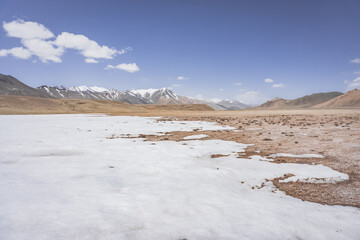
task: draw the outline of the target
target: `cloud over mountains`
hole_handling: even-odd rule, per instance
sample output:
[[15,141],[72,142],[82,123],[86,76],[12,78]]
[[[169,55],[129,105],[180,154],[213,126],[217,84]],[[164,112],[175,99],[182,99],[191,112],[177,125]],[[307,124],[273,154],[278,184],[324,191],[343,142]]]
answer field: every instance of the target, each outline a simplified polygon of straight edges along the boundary
[[127,64],[125,63],[121,63],[123,64],[119,64],[115,66],[113,65],[107,65],[106,70],[111,69],[117,69],[126,71],[130,73],[133,73],[138,71],[141,69],[135,64],[137,63],[131,63]]

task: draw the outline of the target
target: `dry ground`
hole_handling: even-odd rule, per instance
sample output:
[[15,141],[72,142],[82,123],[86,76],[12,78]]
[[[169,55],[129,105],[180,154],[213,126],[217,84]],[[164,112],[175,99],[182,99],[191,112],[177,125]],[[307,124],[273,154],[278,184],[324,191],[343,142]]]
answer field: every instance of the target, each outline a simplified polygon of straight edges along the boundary
[[[216,122],[220,124],[232,126],[241,131],[210,131],[200,132],[210,136],[203,139],[220,139],[255,145],[248,148],[245,153],[239,153],[239,158],[244,158],[254,155],[268,156],[275,153],[305,154],[309,153],[320,154],[326,157],[322,159],[314,158],[276,158],[273,164],[284,163],[321,164],[349,175],[351,180],[334,184],[294,183],[280,183],[277,178],[273,180],[274,185],[287,194],[303,200],[332,205],[342,205],[360,207],[360,109],[345,110],[339,109],[331,110],[274,110],[270,111],[262,110],[223,111],[207,112],[182,112],[162,113],[166,120],[196,120]],[[150,141],[179,141],[186,136],[199,134],[198,130],[193,132],[173,132],[163,136],[140,136]]]
[[[333,184],[291,183],[280,183],[277,179],[273,180],[274,185],[289,195],[308,201],[331,205],[335,204],[360,207],[360,109],[275,110],[212,111],[205,105],[132,105],[118,102],[85,100],[51,99],[11,96],[0,96],[0,114],[43,114],[66,113],[107,113],[113,115],[162,116],[166,120],[195,120],[216,122],[220,124],[232,126],[242,131],[212,131],[200,132],[209,135],[208,139],[219,139],[228,140],[255,145],[248,148],[245,153],[239,153],[239,157],[243,158],[253,155],[260,155],[267,156],[274,153],[284,153],[299,154],[314,153],[324,155],[325,159],[283,158],[277,158],[273,163],[293,162],[307,164],[322,164],[349,175],[350,181]],[[193,132],[180,132],[170,133],[164,136],[143,136],[152,141],[182,140],[184,136],[199,134],[198,130]]]
[[113,113],[127,115],[145,115],[149,113],[167,111],[212,111],[212,108],[204,104],[174,105],[136,105],[113,101],[92,100],[80,99],[62,99],[42,98],[22,96],[0,95],[0,114],[67,114],[90,113]]

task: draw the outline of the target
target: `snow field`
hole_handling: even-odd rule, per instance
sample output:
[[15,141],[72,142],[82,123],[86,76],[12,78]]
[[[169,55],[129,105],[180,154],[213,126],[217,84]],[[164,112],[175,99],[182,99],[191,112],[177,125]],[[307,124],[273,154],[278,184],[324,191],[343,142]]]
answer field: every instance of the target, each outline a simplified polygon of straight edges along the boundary
[[[124,117],[112,117],[100,115],[35,115],[31,116],[0,116],[0,239],[174,239],[360,239],[360,212],[357,208],[338,206],[328,206],[299,200],[286,195],[280,191],[274,191],[273,184],[264,180],[280,177],[289,173],[296,175],[283,181],[311,181],[334,182],[348,179],[347,175],[321,165],[289,164],[273,164],[256,155],[249,159],[239,159],[235,153],[245,151],[246,145],[234,142],[217,140],[195,140],[179,142],[145,142],[141,139],[118,138],[107,139],[113,135],[161,134],[172,131],[213,130],[232,129],[206,122],[158,122],[156,118]],[[211,154],[231,154],[225,157],[211,159]]]

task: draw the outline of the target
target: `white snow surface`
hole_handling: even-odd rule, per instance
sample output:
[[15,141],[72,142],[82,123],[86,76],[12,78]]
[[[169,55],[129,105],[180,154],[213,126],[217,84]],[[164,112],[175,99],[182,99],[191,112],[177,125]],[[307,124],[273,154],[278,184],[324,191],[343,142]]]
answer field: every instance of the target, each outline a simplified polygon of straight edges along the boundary
[[200,139],[208,137],[208,135],[204,134],[201,134],[197,135],[193,135],[187,136],[182,139],[186,140],[189,140]]
[[[308,180],[320,178],[327,182],[345,180],[348,176],[321,165],[291,164],[274,164],[255,156],[251,159],[236,159],[236,152],[244,151],[247,145],[228,141],[210,140],[146,142],[141,139],[121,138],[107,139],[113,135],[160,134],[171,131],[190,131],[197,128],[208,130],[224,129],[224,127],[205,122],[158,122],[156,118],[124,117],[114,117],[99,115],[34,115],[30,116],[0,116],[0,239],[12,240],[33,239],[159,239],[356,239],[360,239],[360,212],[358,208],[339,206],[330,206],[307,202],[287,196],[282,192],[274,189],[273,184],[264,180],[283,176],[288,173],[294,174],[297,180]],[[212,159],[210,154],[231,154],[227,157]]]

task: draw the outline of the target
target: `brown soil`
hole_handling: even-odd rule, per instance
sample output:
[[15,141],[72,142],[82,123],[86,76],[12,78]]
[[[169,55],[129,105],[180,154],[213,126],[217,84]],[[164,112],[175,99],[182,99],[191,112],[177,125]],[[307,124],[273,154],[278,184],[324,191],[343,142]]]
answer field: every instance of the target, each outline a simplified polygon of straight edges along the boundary
[[[316,158],[289,158],[279,157],[274,160],[273,164],[288,163],[311,164],[322,164],[331,168],[349,175],[350,180],[334,184],[330,183],[319,184],[295,182],[286,183],[280,182],[276,179],[272,180],[274,185],[288,195],[308,201],[331,205],[342,205],[360,207],[360,110],[297,110],[286,113],[282,111],[244,111],[224,112],[178,113],[168,114],[167,118],[161,121],[174,120],[195,120],[216,122],[220,124],[232,126],[241,131],[226,130],[222,131],[201,131],[209,136],[200,140],[219,139],[254,145],[248,147],[245,152],[238,153],[238,158],[247,158],[253,155],[269,156],[270,154],[279,153],[304,154],[309,153],[320,154],[326,157],[322,159]],[[148,141],[183,141],[183,137],[200,134],[198,130],[191,132],[170,132],[163,136],[145,135],[139,136]],[[213,157],[223,157],[218,154]]]
[[211,158],[219,158],[228,156],[230,155],[218,154],[213,154],[212,153]]
[[212,111],[212,108],[204,104],[162,105],[135,105],[113,101],[90,100],[82,99],[81,100],[75,99],[56,99],[42,98],[22,96],[0,95],[0,114],[67,114],[90,113],[113,113],[127,115],[145,115],[150,113],[166,111]]

